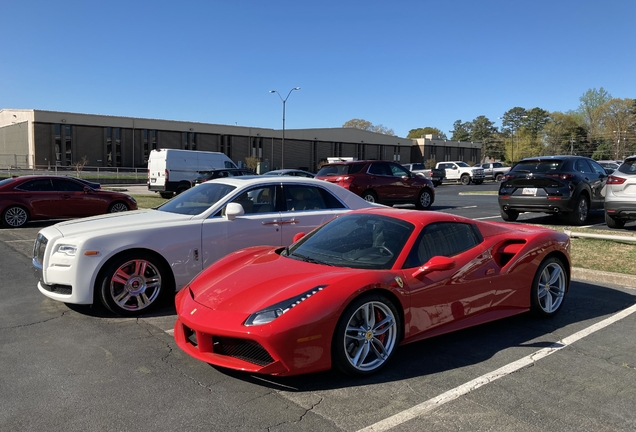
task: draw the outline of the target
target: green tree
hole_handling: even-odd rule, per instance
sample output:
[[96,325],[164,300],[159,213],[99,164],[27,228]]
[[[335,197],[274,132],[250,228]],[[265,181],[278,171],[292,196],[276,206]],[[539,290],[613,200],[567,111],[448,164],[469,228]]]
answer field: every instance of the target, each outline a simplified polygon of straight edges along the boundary
[[597,114],[604,131],[604,136],[609,137],[612,143],[612,158],[622,160],[631,153],[631,146],[628,139],[633,136],[634,129],[636,125],[636,118],[633,110],[634,104],[634,100],[629,98],[623,99],[613,98],[597,108]]
[[520,131],[525,124],[525,121],[528,117],[526,110],[521,107],[515,107],[504,113],[502,119],[502,135],[510,140],[510,144],[506,146],[506,159],[511,162],[517,161],[520,159],[519,148],[519,137]]
[[394,136],[395,134],[393,130],[386,127],[380,124],[374,125],[370,122],[366,120],[354,118],[346,122],[341,126],[344,128],[353,128],[382,134]]
[[432,127],[425,127],[423,128],[411,129],[408,134],[406,138],[412,139],[421,138],[426,135],[432,135],[437,136],[442,139],[447,139],[446,134],[441,131],[440,129]]
[[456,120],[453,124],[453,128],[452,133],[451,140],[462,141],[471,141],[471,130],[472,124],[469,122],[464,122],[464,123],[460,120]]
[[579,98],[580,104],[577,111],[582,119],[588,132],[588,139],[591,143],[598,137],[601,127],[600,113],[598,112],[598,108],[612,99],[612,96],[602,87],[599,89],[589,89]]
[[504,155],[501,143],[497,138],[497,128],[494,123],[484,116],[482,115],[476,118],[472,121],[470,126],[471,134],[470,140],[474,142],[478,142],[482,143],[482,157],[487,157],[491,158],[502,159]]
[[571,113],[554,112],[550,114],[550,120],[543,128],[542,133],[545,146],[544,150],[544,154],[550,155],[567,154],[581,154],[581,142],[585,139],[586,131],[580,125],[577,117]]

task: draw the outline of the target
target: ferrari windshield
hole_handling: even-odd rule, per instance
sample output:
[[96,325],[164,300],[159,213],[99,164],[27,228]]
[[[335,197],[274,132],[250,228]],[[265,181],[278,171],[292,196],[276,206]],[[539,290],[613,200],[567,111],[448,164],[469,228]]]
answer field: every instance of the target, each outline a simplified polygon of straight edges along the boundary
[[189,215],[198,215],[217,203],[235,189],[235,186],[214,182],[208,182],[200,184],[185,191],[157,208],[156,210],[174,213]]
[[289,248],[286,254],[289,258],[321,264],[333,266],[366,269],[391,269],[394,263],[414,229],[413,224],[394,218],[370,214],[347,214],[333,220],[304,238]]

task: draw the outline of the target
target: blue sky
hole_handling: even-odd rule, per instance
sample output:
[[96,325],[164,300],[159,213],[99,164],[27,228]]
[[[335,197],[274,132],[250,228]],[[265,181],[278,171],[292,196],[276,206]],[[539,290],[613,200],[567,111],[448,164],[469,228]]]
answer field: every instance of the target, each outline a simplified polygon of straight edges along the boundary
[[470,121],[483,114],[494,122],[512,107],[541,108],[550,111],[576,110],[585,91],[602,87],[616,98],[636,98],[636,35],[636,0],[454,0],[279,1],[275,0],[177,1],[114,0],[110,1],[2,1],[1,15],[3,41],[0,45],[0,108],[34,109],[213,123],[281,129],[282,102],[268,90],[278,90],[284,98],[292,87],[302,87],[291,94],[286,104],[286,129],[338,127],[356,117],[393,129],[398,136],[405,137],[410,129],[431,126],[450,134],[454,120]]

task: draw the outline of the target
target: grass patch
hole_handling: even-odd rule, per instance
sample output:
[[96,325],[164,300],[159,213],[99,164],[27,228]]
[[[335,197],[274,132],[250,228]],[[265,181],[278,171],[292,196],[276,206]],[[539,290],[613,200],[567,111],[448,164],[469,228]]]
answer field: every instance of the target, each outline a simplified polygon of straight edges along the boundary
[[154,208],[162,204],[168,200],[164,198],[157,194],[153,195],[131,195],[137,202],[139,209],[147,209]]

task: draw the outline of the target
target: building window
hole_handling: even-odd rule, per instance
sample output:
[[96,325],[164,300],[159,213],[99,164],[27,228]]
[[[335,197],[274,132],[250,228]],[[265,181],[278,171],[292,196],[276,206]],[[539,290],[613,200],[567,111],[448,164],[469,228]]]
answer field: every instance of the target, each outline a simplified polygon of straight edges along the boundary
[[55,164],[59,166],[60,164],[61,166],[61,146],[62,148],[61,139],[61,125],[59,124],[55,124],[54,127],[54,142],[55,160]]
[[251,156],[254,157],[259,158],[257,159],[262,160],[263,154],[263,150],[262,139],[258,137],[252,137],[251,140]]
[[114,131],[115,140],[114,144],[115,148],[114,166],[120,167],[122,162],[121,157],[122,152],[121,137],[121,128],[114,128],[113,133]]
[[335,144],[334,142],[334,147],[333,156],[336,157],[341,157],[343,156],[342,151],[342,143],[338,142],[336,142]]
[[193,132],[190,133],[191,150],[196,151],[197,149],[197,134]]
[[112,134],[112,128],[107,126],[106,131],[106,142],[107,162],[107,166],[112,166],[113,160],[113,155]]
[[72,142],[71,125],[65,125],[64,131],[64,135],[65,161],[65,165],[69,166],[72,165],[73,160],[72,157]]
[[144,163],[147,163],[149,154],[148,132],[148,130],[147,129],[143,129],[142,132],[142,144],[144,160]]
[[400,162],[400,147],[398,146],[394,146],[393,151],[393,161],[398,162]]
[[151,147],[154,151],[155,150],[157,149],[157,132],[156,130],[152,130],[150,131],[151,139]]

